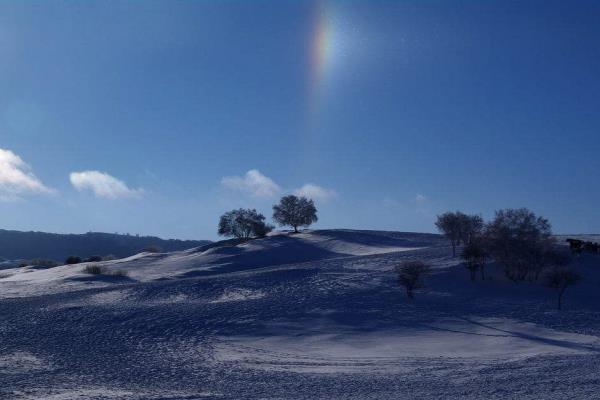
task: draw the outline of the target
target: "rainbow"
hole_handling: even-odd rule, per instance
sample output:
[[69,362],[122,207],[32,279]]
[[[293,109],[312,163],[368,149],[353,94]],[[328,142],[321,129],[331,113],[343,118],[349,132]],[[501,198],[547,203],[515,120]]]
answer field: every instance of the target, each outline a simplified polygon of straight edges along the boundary
[[312,120],[319,107],[319,103],[326,77],[332,61],[333,39],[333,26],[325,2],[317,0],[315,3],[309,47],[309,83],[308,87],[309,113]]

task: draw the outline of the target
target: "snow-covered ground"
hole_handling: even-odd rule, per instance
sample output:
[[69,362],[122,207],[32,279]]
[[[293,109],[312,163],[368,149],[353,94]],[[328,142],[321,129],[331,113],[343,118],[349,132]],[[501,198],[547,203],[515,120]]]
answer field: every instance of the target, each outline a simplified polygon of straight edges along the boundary
[[[312,231],[296,235],[280,234],[236,246],[203,248],[167,254],[143,254],[121,260],[95,264],[105,267],[106,275],[84,274],[85,264],[44,269],[20,268],[3,270],[0,285],[0,398],[5,399],[390,399],[406,398],[533,399],[598,398],[600,381],[600,257],[584,255],[575,260],[575,266],[587,279],[566,293],[564,311],[556,312],[554,292],[533,283],[510,284],[491,266],[486,281],[469,282],[467,272],[452,255],[448,244],[437,235],[370,231],[331,230]],[[392,268],[406,259],[424,259],[434,267],[426,288],[418,291],[410,303],[396,283]],[[125,271],[128,277],[111,276],[116,271]]]

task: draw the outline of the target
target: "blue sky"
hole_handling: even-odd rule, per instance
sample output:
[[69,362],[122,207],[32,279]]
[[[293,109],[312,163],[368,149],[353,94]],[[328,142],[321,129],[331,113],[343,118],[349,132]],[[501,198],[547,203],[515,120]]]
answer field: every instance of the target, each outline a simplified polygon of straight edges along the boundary
[[219,214],[234,207],[255,207],[270,217],[272,204],[283,194],[294,192],[313,196],[319,209],[319,227],[432,231],[436,213],[457,209],[490,217],[495,209],[526,206],[550,219],[557,233],[600,232],[599,140],[600,116],[600,2],[508,1],[308,1],[0,1],[0,228],[65,232],[99,231],[148,234],[179,238],[215,239]]

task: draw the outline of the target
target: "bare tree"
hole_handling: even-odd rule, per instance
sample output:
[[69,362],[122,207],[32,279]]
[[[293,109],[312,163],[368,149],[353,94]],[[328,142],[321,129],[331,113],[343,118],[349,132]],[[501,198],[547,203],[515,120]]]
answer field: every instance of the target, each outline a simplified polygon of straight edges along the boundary
[[495,219],[487,225],[485,231],[485,237],[489,244],[490,253],[494,259],[503,265],[506,277],[516,282],[535,278],[539,273],[539,269],[542,264],[544,254],[552,249],[553,243],[551,225],[547,219],[537,216],[525,207],[520,209],[508,209],[496,211]]
[[429,265],[428,265],[422,261],[407,261],[395,267],[395,272],[397,273],[399,285],[405,287],[408,299],[414,298],[413,292],[416,289],[424,287],[423,279],[425,275],[429,273],[430,269]]
[[480,236],[483,230],[484,226],[484,222],[481,216],[477,215],[468,215],[459,213],[460,238],[463,244],[466,245],[472,242],[475,237]]
[[473,282],[476,278],[476,273],[479,269],[481,273],[481,279],[485,281],[485,275],[484,270],[487,259],[489,255],[484,238],[480,237],[472,238],[470,242],[466,244],[461,255],[462,258],[465,262],[465,267],[470,271],[470,277]]
[[305,197],[300,197],[293,195],[289,195],[281,198],[279,204],[273,206],[273,218],[280,226],[290,226],[294,228],[294,232],[298,233],[298,227],[310,225],[318,220],[316,213],[317,213],[313,200]]
[[456,256],[456,246],[459,245],[461,236],[459,220],[456,216],[456,213],[448,212],[438,216],[435,224],[438,230],[446,236],[450,241],[452,246],[453,252],[453,256]]
[[564,293],[568,287],[576,284],[583,278],[577,272],[571,269],[563,267],[558,267],[545,274],[544,285],[557,291],[557,309],[562,310],[562,300]]
[[438,230],[446,236],[451,242],[453,250],[453,256],[456,256],[456,247],[461,243],[466,244],[470,242],[473,237],[480,234],[484,226],[482,217],[475,215],[468,215],[458,211],[454,212],[447,212],[438,216],[435,224]]
[[273,227],[265,223],[265,217],[254,209],[240,209],[230,211],[222,215],[220,218],[218,229],[218,235],[233,237],[240,239],[247,239],[253,236],[262,237],[269,233]]

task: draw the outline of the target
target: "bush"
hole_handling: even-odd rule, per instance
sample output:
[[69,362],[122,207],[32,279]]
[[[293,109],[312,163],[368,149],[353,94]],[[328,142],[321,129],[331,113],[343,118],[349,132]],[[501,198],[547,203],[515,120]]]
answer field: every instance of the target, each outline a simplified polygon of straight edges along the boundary
[[154,245],[150,245],[143,249],[142,248],[142,252],[155,253],[160,253],[162,252],[162,248],[160,246]]
[[121,270],[116,270],[111,273],[106,267],[93,264],[91,265],[87,265],[83,270],[83,272],[88,274],[95,275],[108,275],[118,277],[127,277],[128,275],[127,271]]
[[234,237],[240,239],[247,239],[253,236],[258,237],[265,237],[273,228],[273,227],[265,223],[265,217],[254,209],[240,209],[227,212],[220,217],[218,229],[218,234],[222,236]]
[[96,265],[88,265],[84,267],[83,272],[89,274],[94,275],[98,275],[105,274],[106,272],[106,268]]
[[521,209],[509,209],[496,211],[495,219],[486,226],[485,236],[489,246],[490,253],[494,259],[503,265],[505,274],[508,279],[516,282],[528,279],[533,280],[537,279],[541,271],[547,267],[548,253],[552,251],[554,244],[550,223],[547,219],[537,216],[525,207]]
[[65,264],[69,265],[78,264],[82,262],[82,260],[80,257],[76,256],[70,256],[66,259]]
[[395,271],[398,276],[398,284],[405,287],[408,298],[411,299],[414,297],[413,293],[415,289],[424,287],[423,277],[430,272],[430,266],[422,261],[416,260],[418,261],[408,261],[396,266]]
[[260,238],[265,237],[274,229],[274,226],[273,226],[269,224],[257,224],[255,227],[254,232],[256,236]]
[[103,258],[101,256],[95,255],[94,256],[90,256],[86,261],[87,262],[98,262],[103,261]]
[[577,284],[582,279],[581,275],[572,269],[561,267],[556,267],[547,273],[544,278],[544,285],[557,291],[557,309],[562,310],[562,300],[565,290],[570,286]]

